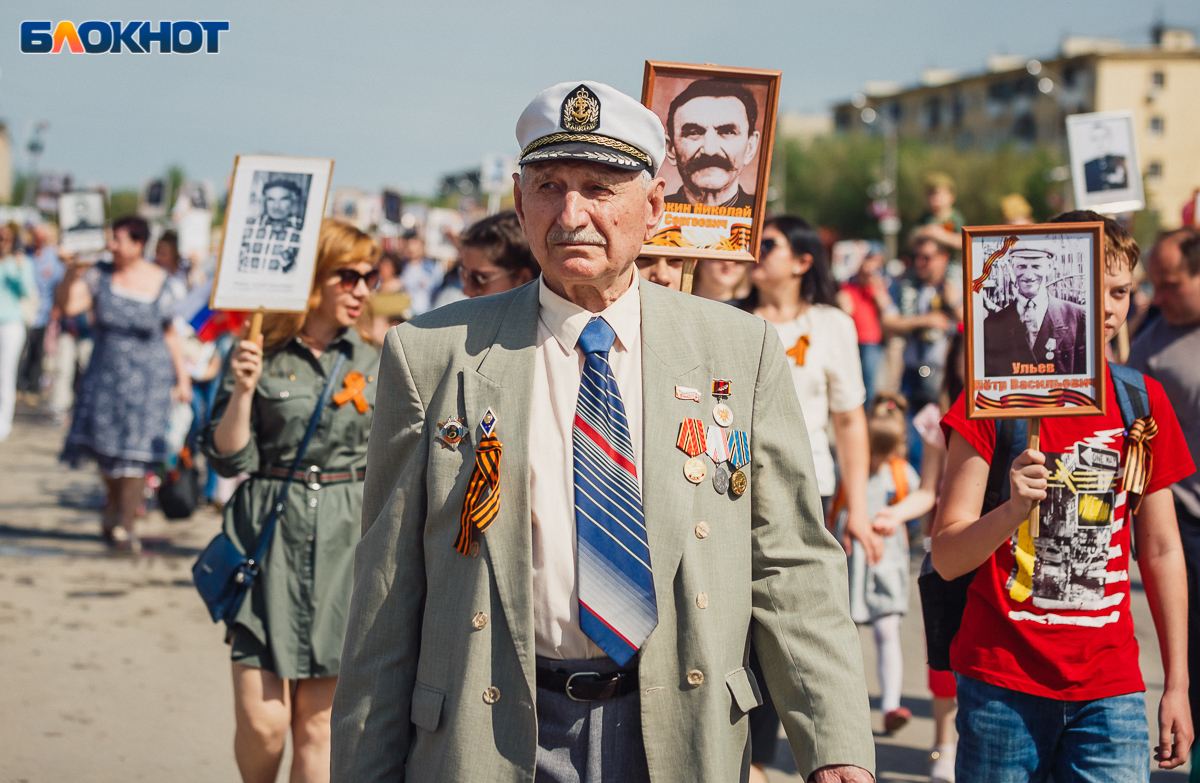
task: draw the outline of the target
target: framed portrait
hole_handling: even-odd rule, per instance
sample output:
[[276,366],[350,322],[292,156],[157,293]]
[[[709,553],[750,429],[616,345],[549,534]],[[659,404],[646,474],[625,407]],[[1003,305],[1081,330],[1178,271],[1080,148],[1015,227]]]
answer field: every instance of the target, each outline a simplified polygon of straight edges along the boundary
[[81,192],[65,192],[58,196],[58,215],[60,230],[60,247],[64,252],[76,255],[103,251],[107,246],[105,211],[105,202],[103,194],[96,192]]
[[968,418],[1027,418],[1103,414],[1105,409],[1102,299],[1104,240],[1102,222],[1010,226],[963,227],[965,332],[964,355]]
[[653,237],[643,246],[642,255],[733,260],[750,263],[756,260],[764,213],[777,111],[780,71],[646,61],[641,102],[661,119],[667,134],[666,158],[658,174],[666,180],[666,209]]
[[254,310],[303,312],[306,308],[315,269],[318,239],[333,167],[332,159],[250,155],[236,157],[225,221],[225,228],[210,306],[214,310]]
[[1096,211],[1105,214],[1142,210],[1145,205],[1141,170],[1137,154],[1133,112],[1128,110],[1069,115],[1066,119],[1066,124],[1076,208]]

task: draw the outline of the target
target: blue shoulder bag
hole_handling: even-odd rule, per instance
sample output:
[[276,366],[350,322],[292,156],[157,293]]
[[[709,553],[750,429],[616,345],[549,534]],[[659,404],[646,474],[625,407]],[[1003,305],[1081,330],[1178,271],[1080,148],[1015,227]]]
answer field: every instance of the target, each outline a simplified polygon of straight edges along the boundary
[[311,438],[330,399],[335,382],[346,359],[340,352],[316,407],[287,478],[282,481],[279,495],[263,528],[253,555],[248,558],[224,532],[217,535],[204,550],[192,569],[194,583],[214,622],[224,621],[231,631],[240,607],[259,573],[279,517],[283,510],[288,490],[295,474],[300,470]]

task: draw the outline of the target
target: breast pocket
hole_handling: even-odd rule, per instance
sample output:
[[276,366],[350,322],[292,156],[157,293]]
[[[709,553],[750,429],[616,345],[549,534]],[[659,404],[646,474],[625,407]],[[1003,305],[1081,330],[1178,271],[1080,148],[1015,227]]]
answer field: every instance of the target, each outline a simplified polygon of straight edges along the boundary
[[259,382],[256,391],[260,434],[275,442],[297,442],[301,439],[318,400],[319,391],[310,383],[288,378],[274,378],[262,377]]

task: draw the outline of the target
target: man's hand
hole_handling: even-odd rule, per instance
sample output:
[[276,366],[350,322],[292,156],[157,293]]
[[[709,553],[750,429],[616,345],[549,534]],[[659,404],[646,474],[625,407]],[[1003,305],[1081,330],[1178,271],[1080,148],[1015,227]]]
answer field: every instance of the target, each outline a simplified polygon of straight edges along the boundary
[[810,783],[873,783],[875,779],[871,773],[860,767],[849,765],[830,765],[816,770],[809,778]]
[[843,545],[848,553],[852,546],[851,540],[856,540],[862,544],[869,565],[875,565],[882,557],[884,547],[882,537],[872,529],[871,521],[864,512],[852,509],[848,512]]
[[1155,748],[1155,758],[1161,769],[1172,769],[1181,765],[1187,760],[1194,737],[1188,697],[1187,688],[1165,690],[1160,702],[1158,715],[1160,731],[1159,744]]

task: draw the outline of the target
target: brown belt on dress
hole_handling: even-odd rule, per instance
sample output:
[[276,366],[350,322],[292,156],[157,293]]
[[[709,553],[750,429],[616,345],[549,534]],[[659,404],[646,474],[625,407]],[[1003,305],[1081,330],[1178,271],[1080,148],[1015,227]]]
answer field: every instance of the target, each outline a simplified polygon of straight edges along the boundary
[[318,490],[324,485],[340,484],[355,481],[362,481],[365,475],[365,468],[359,468],[353,471],[335,472],[322,472],[318,467],[314,466],[308,470],[292,472],[284,468],[269,468],[256,475],[262,478],[285,480],[290,479],[307,485],[310,490]]

